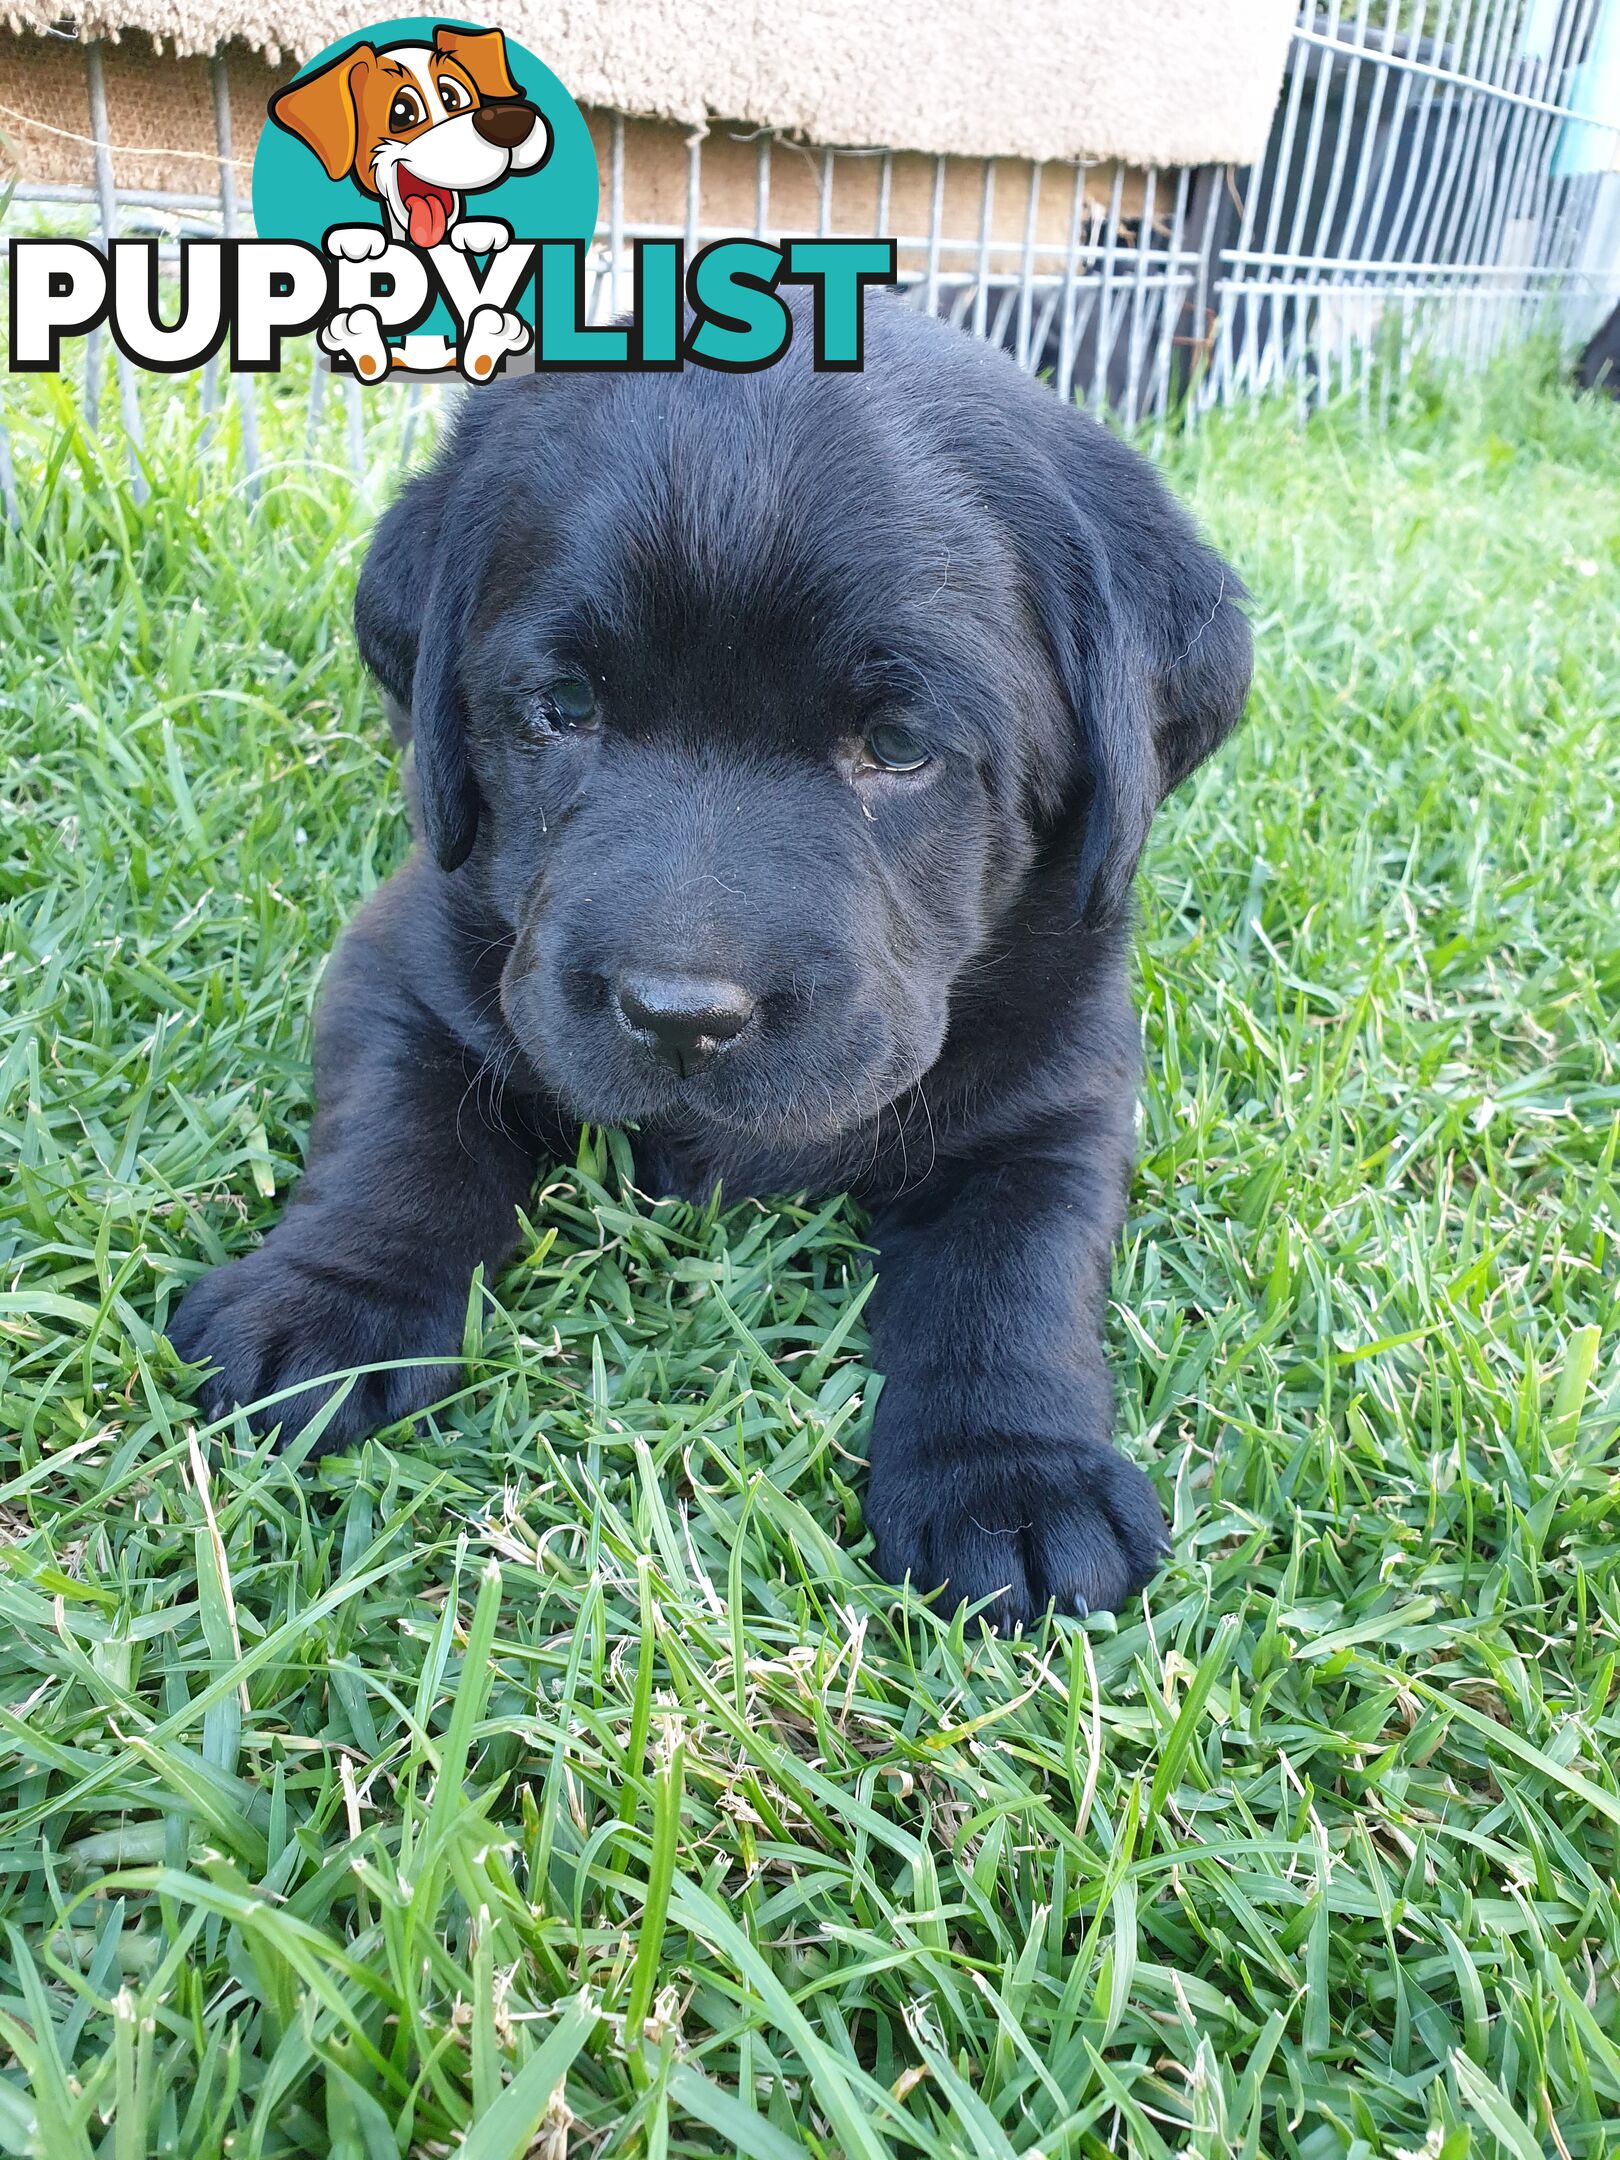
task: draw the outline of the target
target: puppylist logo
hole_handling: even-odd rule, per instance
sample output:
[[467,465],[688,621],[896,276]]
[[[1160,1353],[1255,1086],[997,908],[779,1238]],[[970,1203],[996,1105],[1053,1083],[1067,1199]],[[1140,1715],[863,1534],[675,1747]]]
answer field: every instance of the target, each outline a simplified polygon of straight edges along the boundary
[[253,173],[255,219],[259,232],[306,239],[313,224],[325,254],[337,263],[335,306],[318,328],[318,341],[338,366],[370,382],[396,370],[417,374],[457,367],[469,380],[485,381],[533,343],[532,318],[520,305],[537,243],[588,242],[596,220],[599,177],[587,127],[573,101],[550,71],[495,30],[465,29],[442,23],[393,23],[324,51],[293,82],[273,94]]
[[13,372],[59,372],[65,342],[103,325],[132,363],[161,373],[193,370],[224,349],[232,372],[269,372],[281,367],[284,340],[313,334],[332,367],[366,383],[455,371],[475,385],[498,377],[512,363],[544,369],[671,370],[691,363],[740,373],[769,366],[788,349],[793,323],[778,287],[797,284],[811,289],[815,366],[838,371],[862,366],[862,288],[896,281],[896,246],[891,239],[718,239],[691,255],[675,238],[633,242],[629,319],[610,325],[587,320],[588,265],[599,201],[599,175],[589,129],[574,99],[542,61],[499,31],[423,17],[390,21],[333,43],[272,97],[253,166],[254,240],[181,239],[175,290],[165,296],[159,241],[115,238],[107,250],[77,239],[14,239],[10,245],[10,366]]

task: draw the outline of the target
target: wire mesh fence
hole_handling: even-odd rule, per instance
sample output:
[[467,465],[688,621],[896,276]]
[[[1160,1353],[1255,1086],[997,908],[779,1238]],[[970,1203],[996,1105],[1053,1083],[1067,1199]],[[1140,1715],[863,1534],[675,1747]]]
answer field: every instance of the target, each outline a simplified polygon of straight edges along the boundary
[[[1253,167],[1159,169],[1080,163],[1022,167],[1010,235],[1006,169],[985,160],[965,204],[961,159],[932,158],[925,185],[897,188],[895,153],[790,146],[763,132],[754,136],[753,230],[773,238],[774,181],[783,157],[816,159],[818,231],[895,234],[903,297],[1007,348],[1024,367],[1131,429],[1195,420],[1206,406],[1282,390],[1305,407],[1351,387],[1388,396],[1422,352],[1477,366],[1514,339],[1545,329],[1567,342],[1587,332],[1620,298],[1620,0],[1307,0],[1300,15],[1268,145]],[[238,189],[226,56],[212,62],[216,191],[170,195],[116,186],[100,46],[85,45],[95,184],[15,189],[15,200],[89,208],[100,241],[128,232],[235,234],[252,228]],[[705,139],[687,141],[684,218],[651,222],[630,214],[626,120],[608,121],[601,208],[586,281],[591,319],[609,321],[629,299],[631,242],[681,237],[690,251],[738,229],[733,188],[721,222],[705,180]],[[313,445],[330,397],[345,396],[347,454],[363,464],[377,396],[315,369],[306,439]],[[241,455],[251,477],[258,460],[254,381],[208,370],[204,402],[237,401]],[[140,408],[131,364],[114,352],[118,403],[139,487]],[[104,343],[99,333],[88,342],[82,388],[88,412],[102,419]],[[417,385],[403,391],[405,447],[437,393]],[[15,515],[10,460],[0,431],[0,484]]]
[[1297,25],[1287,78],[1267,154],[1239,183],[1213,245],[1219,256],[1218,317],[1204,397],[1226,400],[1281,384],[1318,400],[1356,380],[1366,384],[1375,355],[1387,358],[1397,379],[1420,349],[1478,366],[1511,339],[1547,327],[1567,339],[1586,330],[1620,294],[1616,81],[1620,68],[1620,10],[1613,0],[1421,0],[1374,11],[1362,0],[1354,13],[1334,2],[1324,13],[1306,9]]

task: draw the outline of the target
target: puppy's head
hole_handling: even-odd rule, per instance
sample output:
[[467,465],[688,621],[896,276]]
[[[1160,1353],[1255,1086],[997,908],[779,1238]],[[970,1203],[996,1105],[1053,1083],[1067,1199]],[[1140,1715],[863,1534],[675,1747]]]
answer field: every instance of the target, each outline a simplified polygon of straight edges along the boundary
[[513,171],[537,171],[553,144],[549,125],[512,80],[503,33],[459,31],[439,26],[431,44],[403,43],[380,49],[362,41],[315,73],[298,79],[271,97],[270,116],[314,150],[331,178],[351,177],[364,193],[381,199],[416,245],[430,247],[442,240],[462,195],[492,187]]
[[580,1115],[608,1123],[673,1115],[740,1134],[827,1136],[863,1123],[939,1058],[957,992],[1124,917],[1134,867],[1158,801],[1232,728],[1247,692],[1250,654],[1239,585],[1140,460],[984,346],[890,304],[870,308],[864,374],[814,373],[799,336],[782,364],[761,374],[520,379],[475,399],[434,471],[413,482],[382,523],[360,585],[356,620],[366,661],[412,717],[423,838],[459,888],[514,933],[502,1005],[532,1064]]

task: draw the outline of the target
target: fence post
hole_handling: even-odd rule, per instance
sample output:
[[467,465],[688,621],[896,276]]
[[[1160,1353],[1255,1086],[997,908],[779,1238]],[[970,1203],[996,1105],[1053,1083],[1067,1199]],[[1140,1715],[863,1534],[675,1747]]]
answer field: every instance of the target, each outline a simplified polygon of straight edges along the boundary
[[1187,372],[1175,382],[1173,394],[1183,400],[1187,428],[1194,429],[1211,383],[1215,353],[1215,311],[1209,298],[1219,270],[1217,258],[1223,195],[1232,177],[1230,167],[1208,165],[1198,168],[1192,186],[1189,220],[1196,234],[1197,270],[1171,337],[1184,343]]
[[[233,135],[225,47],[219,46],[212,57],[211,68],[223,234],[228,241],[237,237],[239,224],[233,154]],[[244,466],[250,500],[258,495],[260,462],[256,418],[256,406],[253,376],[245,375],[237,378],[236,387]]]
[[6,520],[13,530],[20,530],[21,524],[20,508],[9,438],[4,425],[3,417],[0,417],[0,505],[3,509]]
[[1069,225],[1061,284],[1059,346],[1055,388],[1065,404],[1073,402],[1075,369],[1078,356],[1078,326],[1076,320],[1079,274],[1080,235],[1086,207],[1086,164],[1077,161],[1074,169]]
[[612,116],[610,158],[609,288],[609,320],[617,321],[622,310],[621,291],[624,245],[624,116],[617,112]]
[[[116,194],[111,158],[101,41],[93,40],[86,47],[87,80],[102,248],[109,257],[117,219]],[[137,503],[144,503],[150,491],[140,461],[142,431],[136,384],[131,364],[122,351],[116,351],[115,362],[123,421],[128,442],[132,492]],[[87,370],[87,403],[91,403],[90,424],[95,425],[94,396],[99,390],[99,377],[91,384]]]
[[1089,409],[1100,414],[1108,405],[1109,375],[1114,339],[1113,298],[1119,231],[1123,201],[1124,166],[1115,160],[1107,217],[1095,319],[1097,327],[1093,353],[1092,380]]

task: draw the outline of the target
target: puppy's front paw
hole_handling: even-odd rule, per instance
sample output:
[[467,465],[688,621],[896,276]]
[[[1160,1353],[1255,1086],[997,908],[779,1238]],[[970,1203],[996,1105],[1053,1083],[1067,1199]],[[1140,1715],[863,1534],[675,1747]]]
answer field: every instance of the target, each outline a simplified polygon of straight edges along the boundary
[[447,235],[448,242],[460,252],[474,254],[497,252],[507,247],[512,242],[512,227],[500,219],[486,218],[482,219],[464,219],[451,227]]
[[385,253],[390,243],[388,233],[378,226],[334,227],[326,236],[326,244],[329,251],[344,260],[356,263],[377,258]]
[[866,1516],[876,1539],[875,1567],[891,1580],[909,1579],[946,1609],[991,1598],[984,1617],[1000,1631],[1035,1622],[1051,1603],[1061,1615],[1116,1608],[1151,1579],[1170,1547],[1164,1518],[1151,1484],[1140,1470],[1104,1441],[1062,1442],[998,1436],[917,1444],[880,1433],[874,1447]]
[[390,362],[388,346],[377,311],[369,306],[338,312],[318,334],[318,342],[325,350],[349,360],[357,375],[372,382],[389,373]]
[[481,306],[473,313],[459,361],[462,373],[473,381],[488,380],[503,355],[525,350],[533,337],[529,325],[516,312],[499,310],[490,306]]
[[281,1391],[386,1360],[417,1358],[424,1362],[358,1377],[320,1436],[321,1452],[340,1448],[439,1399],[454,1386],[455,1367],[434,1352],[449,1349],[447,1315],[432,1316],[416,1301],[395,1303],[347,1280],[334,1268],[278,1253],[273,1243],[203,1277],[190,1288],[167,1325],[168,1338],[185,1363],[212,1368],[197,1385],[196,1402],[209,1420],[243,1408],[254,1431],[266,1432],[279,1423],[284,1438],[293,1436],[337,1390],[340,1383],[308,1387],[272,1402]]

